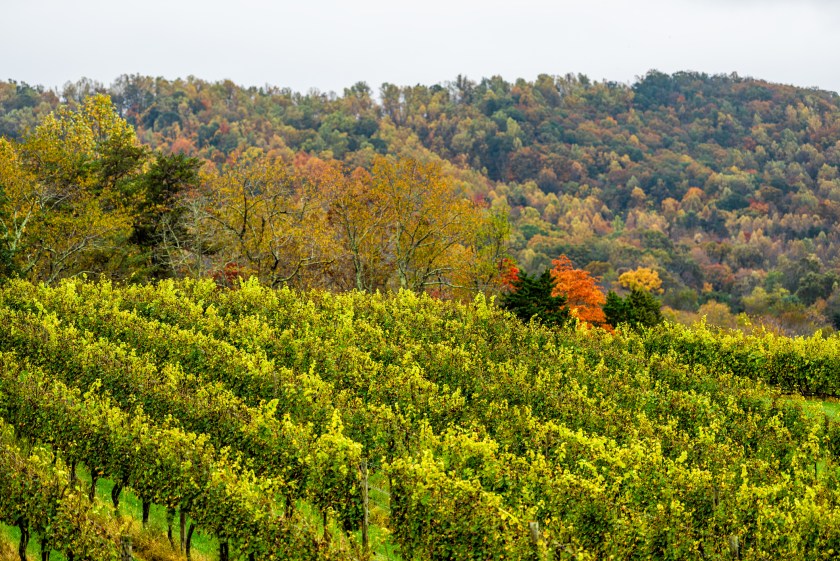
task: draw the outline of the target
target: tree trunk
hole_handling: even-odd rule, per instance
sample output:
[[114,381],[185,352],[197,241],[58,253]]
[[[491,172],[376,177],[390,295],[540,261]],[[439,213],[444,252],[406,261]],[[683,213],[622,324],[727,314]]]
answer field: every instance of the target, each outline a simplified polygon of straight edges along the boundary
[[89,490],[88,497],[91,502],[95,500],[97,482],[99,477],[99,475],[95,469],[92,469],[91,474],[91,484]]
[[30,535],[29,526],[28,521],[22,520],[18,522],[18,526],[20,530],[20,538],[18,551],[20,559],[20,561],[27,561],[26,551],[29,543]]
[[76,469],[76,462],[75,460],[70,463],[69,468],[69,482],[71,486],[74,485],[77,480]]
[[291,518],[294,510],[294,501],[291,494],[285,497],[284,513],[286,519]]
[[323,519],[323,538],[325,542],[329,542],[328,523],[327,514],[326,510],[325,510],[322,515]]
[[172,533],[172,527],[175,513],[174,509],[167,509],[167,537],[170,543],[172,549],[174,552],[175,548]]
[[114,508],[115,513],[118,517],[119,513],[119,504],[120,496],[123,486],[120,481],[116,481],[112,489],[111,494],[112,503]]
[[294,508],[294,501],[291,495],[287,495],[285,498],[284,511],[284,515],[286,519],[291,518]]
[[41,561],[49,561],[51,550],[50,546],[45,539],[42,538],[40,541],[40,555]]
[[149,500],[143,499],[142,502],[142,525],[145,529],[148,525],[151,502]]
[[219,561],[229,561],[229,546],[227,541],[221,541],[219,547]]
[[187,533],[186,540],[185,549],[186,559],[189,561],[191,560],[191,542],[194,530],[195,530],[195,524],[191,522]]
[[359,291],[364,291],[365,289],[363,273],[363,268],[362,261],[359,255],[358,248],[354,247],[352,251],[353,255],[352,259],[353,261],[355,271],[356,289]]

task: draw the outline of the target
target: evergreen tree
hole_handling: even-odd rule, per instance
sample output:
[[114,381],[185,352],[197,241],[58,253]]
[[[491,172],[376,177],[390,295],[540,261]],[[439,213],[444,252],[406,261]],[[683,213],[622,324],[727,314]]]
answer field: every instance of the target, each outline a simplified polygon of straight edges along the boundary
[[612,290],[610,290],[607,295],[603,310],[609,324],[613,326],[617,326],[623,323],[628,323],[628,307],[626,301]]
[[569,319],[569,313],[565,305],[567,299],[563,296],[551,296],[555,286],[551,273],[547,268],[540,276],[530,276],[522,271],[517,279],[512,282],[513,290],[503,295],[500,303],[503,308],[513,313],[522,321],[527,322],[534,318],[546,325],[561,326]]
[[662,322],[661,303],[649,292],[639,289],[633,289],[627,297],[623,298],[611,290],[608,294],[603,309],[609,324],[615,326],[625,324],[634,328],[645,327],[650,327]]
[[165,236],[164,230],[170,229],[170,234],[176,233],[181,237],[186,236],[179,218],[183,210],[177,205],[177,198],[181,193],[198,185],[200,181],[199,175],[200,161],[182,154],[165,155],[158,152],[150,163],[148,171],[140,178],[141,196],[134,215],[133,233],[130,240],[140,248],[140,261],[145,261],[146,275],[162,278],[173,274],[165,256],[166,250],[163,246]]

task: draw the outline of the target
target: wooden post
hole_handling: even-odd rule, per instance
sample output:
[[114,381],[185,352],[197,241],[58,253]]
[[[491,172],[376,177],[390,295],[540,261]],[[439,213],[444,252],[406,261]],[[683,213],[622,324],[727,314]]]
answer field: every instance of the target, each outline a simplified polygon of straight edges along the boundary
[[740,554],[739,539],[738,535],[733,534],[728,537],[728,543],[731,557],[734,559],[740,559]]
[[132,546],[131,537],[126,535],[120,537],[121,554],[120,561],[133,561],[132,550]]
[[539,522],[533,521],[535,522],[529,522],[529,529],[531,541],[535,546],[538,545],[540,539],[540,535]]
[[186,524],[186,513],[182,506],[179,513],[180,515],[179,521],[180,537],[180,552],[184,554],[186,547],[186,531],[187,533]]
[[532,544],[533,552],[533,560],[541,560],[540,549],[539,544],[541,537],[539,522],[535,521],[528,522],[530,540]]
[[367,551],[369,544],[368,532],[369,526],[369,494],[368,479],[367,460],[362,458],[360,467],[362,480],[361,484],[363,508],[362,537],[362,545],[364,550]]

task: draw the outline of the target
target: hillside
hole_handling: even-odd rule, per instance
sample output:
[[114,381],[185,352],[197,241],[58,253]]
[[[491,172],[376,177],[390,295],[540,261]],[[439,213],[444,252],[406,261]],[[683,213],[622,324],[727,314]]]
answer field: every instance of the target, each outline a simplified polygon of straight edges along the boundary
[[731,311],[758,316],[791,333],[806,333],[831,324],[840,325],[839,257],[840,239],[840,97],[833,93],[780,85],[734,75],[712,76],[687,72],[668,75],[652,71],[632,85],[594,82],[583,76],[540,76],[535,80],[510,83],[496,77],[474,82],[462,77],[444,85],[403,87],[385,83],[376,93],[360,82],[339,95],[314,92],[303,94],[277,88],[242,88],[230,82],[211,83],[195,78],[171,81],[141,76],[121,76],[109,88],[87,81],[69,85],[60,93],[13,83],[0,84],[0,134],[19,139],[62,100],[77,101],[96,91],[106,91],[143,144],[169,152],[189,154],[218,166],[236,161],[254,149],[289,162],[303,154],[370,169],[377,155],[397,155],[438,163],[463,193],[511,217],[510,253],[524,271],[540,273],[561,253],[602,278],[606,287],[613,287],[620,273],[643,265],[657,269],[664,281],[666,305],[691,312],[707,301],[725,302]]

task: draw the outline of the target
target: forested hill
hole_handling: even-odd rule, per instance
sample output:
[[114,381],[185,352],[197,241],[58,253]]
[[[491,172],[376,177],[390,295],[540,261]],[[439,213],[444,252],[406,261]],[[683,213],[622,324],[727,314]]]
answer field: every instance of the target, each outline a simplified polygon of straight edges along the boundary
[[562,253],[612,285],[621,272],[641,266],[655,267],[664,280],[666,305],[691,311],[708,301],[724,301],[732,311],[771,316],[790,329],[811,329],[827,323],[840,324],[840,259],[840,97],[835,93],[775,84],[733,75],[712,76],[685,72],[670,75],[652,71],[632,85],[592,81],[584,76],[540,76],[534,81],[509,82],[497,77],[476,82],[460,77],[448,84],[402,87],[385,83],[377,92],[361,82],[338,95],[313,92],[302,94],[278,88],[243,88],[229,81],[213,83],[194,78],[171,81],[141,76],[121,76],[109,88],[84,80],[55,92],[14,82],[0,83],[0,134],[16,139],[64,100],[79,100],[96,91],[109,92],[120,114],[134,127],[141,142],[163,150],[194,155],[220,165],[253,148],[291,160],[300,152],[341,160],[351,166],[369,167],[377,154],[395,154],[439,162],[472,198],[508,210],[514,227],[510,251],[521,268],[538,274]]

